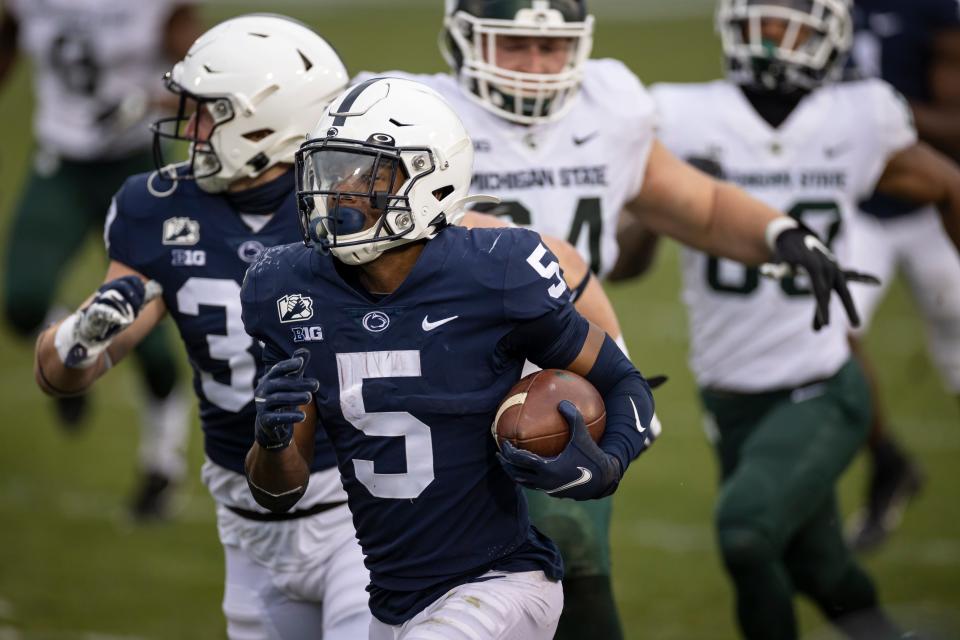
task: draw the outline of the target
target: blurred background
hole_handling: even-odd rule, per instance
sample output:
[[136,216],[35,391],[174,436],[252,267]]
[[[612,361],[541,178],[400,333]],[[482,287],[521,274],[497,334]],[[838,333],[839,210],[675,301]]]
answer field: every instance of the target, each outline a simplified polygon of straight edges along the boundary
[[[76,434],[65,434],[56,424],[52,408],[32,381],[32,345],[16,340],[7,326],[0,327],[0,639],[97,640],[225,637],[222,612],[223,559],[215,528],[213,502],[198,479],[203,450],[194,410],[189,477],[177,494],[173,520],[148,526],[131,524],[125,505],[134,475],[140,390],[128,361],[96,386],[88,427]],[[666,432],[652,453],[632,467],[615,499],[613,538],[614,581],[627,637],[666,640],[735,638],[731,593],[715,551],[711,523],[717,469],[702,430],[699,405],[686,363],[686,322],[680,299],[675,246],[660,253],[654,275],[642,281],[608,288],[621,319],[632,356],[644,372],[669,374],[670,382],[657,393],[658,411]],[[960,638],[960,417],[929,363],[918,317],[899,283],[879,311],[866,346],[875,359],[893,425],[928,475],[924,492],[909,508],[903,525],[885,546],[865,558],[883,599],[897,619],[941,638]],[[397,68],[418,72],[446,70],[435,43],[443,12],[439,0],[327,0],[312,2],[242,0],[201,4],[207,25],[237,14],[265,10],[293,15],[315,28],[339,50],[351,72]],[[620,58],[645,81],[702,81],[721,74],[719,43],[712,32],[711,0],[595,0],[590,7],[598,19],[593,56]],[[0,241],[7,233],[18,188],[28,169],[33,145],[30,122],[32,103],[28,61],[23,57],[0,93]],[[73,265],[57,297],[71,309],[100,284],[105,268],[101,238],[91,234],[87,249]],[[846,514],[862,503],[865,465],[858,458],[840,487]],[[804,638],[835,638],[811,607],[800,604]],[[189,369],[176,344],[183,375]]]

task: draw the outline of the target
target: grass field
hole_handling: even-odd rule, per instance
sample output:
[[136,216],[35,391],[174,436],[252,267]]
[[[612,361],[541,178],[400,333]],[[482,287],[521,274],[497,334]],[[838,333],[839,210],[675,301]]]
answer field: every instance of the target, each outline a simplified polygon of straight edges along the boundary
[[[199,427],[192,433],[190,478],[181,491],[178,518],[168,525],[134,528],[125,519],[124,503],[134,475],[139,389],[130,364],[123,364],[97,387],[90,427],[77,437],[66,437],[55,424],[51,407],[34,385],[31,373],[32,344],[18,342],[5,327],[0,334],[0,640],[204,639],[224,637],[221,603],[223,560],[214,525],[213,503],[198,480],[201,452]],[[686,364],[686,336],[674,247],[667,247],[651,279],[610,289],[634,357],[646,370],[667,373],[672,379],[658,394],[658,411],[666,431],[653,452],[632,468],[616,498],[614,531],[615,586],[629,637],[660,640],[734,639],[731,592],[721,571],[710,526],[716,467],[701,430],[699,406]],[[880,312],[867,344],[877,363],[887,404],[903,439],[923,465],[929,480],[924,494],[909,511],[900,532],[879,553],[864,559],[893,615],[940,638],[960,638],[960,464],[960,420],[956,401],[946,397],[925,353],[920,323],[905,292],[896,285]],[[443,69],[434,44],[440,9],[401,10],[397,8],[374,15],[341,9],[297,15],[329,37],[354,71],[389,67],[423,71]],[[706,20],[636,24],[620,21],[598,25],[595,55],[623,58],[644,80],[704,80],[719,73],[718,46]],[[29,123],[31,100],[27,65],[21,64],[0,95],[0,119],[4,124],[0,155],[0,233],[5,238],[18,186],[27,169],[31,146]],[[93,236],[87,251],[72,267],[60,295],[72,307],[100,282],[105,262]],[[841,483],[842,502],[847,512],[858,505],[865,465],[859,459]],[[801,605],[804,638],[833,638],[813,609]],[[231,15],[226,7],[207,12],[211,20]]]

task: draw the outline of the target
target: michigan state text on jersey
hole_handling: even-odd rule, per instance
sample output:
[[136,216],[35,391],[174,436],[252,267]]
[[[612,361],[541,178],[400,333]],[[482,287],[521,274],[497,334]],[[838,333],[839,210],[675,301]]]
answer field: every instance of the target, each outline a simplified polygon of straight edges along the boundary
[[[534,126],[510,122],[480,107],[450,74],[420,75],[391,70],[381,75],[403,77],[427,84],[440,93],[457,111],[474,140],[475,154],[472,190],[500,197],[501,203],[475,205],[475,210],[506,218],[516,224],[566,240],[578,249],[594,273],[603,276],[614,266],[619,252],[616,237],[617,219],[623,206],[637,195],[641,187],[647,157],[654,139],[654,110],[652,101],[635,75],[618,60],[589,60],[584,63],[583,82],[569,112],[557,122]],[[375,74],[361,73],[354,81],[366,80]]]
[[[740,633],[747,638],[795,638],[799,634],[793,602],[797,592],[810,598],[828,620],[851,638],[894,638],[902,634],[884,613],[872,582],[843,540],[834,485],[866,439],[871,413],[868,384],[848,345],[845,325],[832,324],[816,334],[796,312],[818,274],[789,272],[763,279],[759,270],[699,251],[683,249],[684,298],[691,314],[692,364],[707,414],[708,431],[720,462],[721,484],[714,517],[719,549],[734,588]],[[891,87],[879,81],[835,83],[853,38],[849,0],[720,0],[717,16],[728,80],[704,84],[655,86],[652,91],[662,115],[661,138],[673,151],[711,173],[738,184],[816,231],[846,262],[856,253],[850,249],[862,238],[851,232],[857,201],[876,187],[927,199],[925,183],[951,193],[945,160],[917,143],[907,105]],[[866,282],[864,274],[847,274]]]
[[[828,84],[801,101],[781,127],[773,128],[759,115],[739,87],[726,81],[683,85],[654,85],[652,92],[662,115],[659,138],[675,153],[743,187],[761,199],[799,219],[819,233],[843,262],[849,262],[857,236],[849,232],[858,200],[871,192],[891,156],[915,143],[916,137],[904,104],[887,84],[874,80]],[[797,278],[777,282],[760,276],[759,270],[684,247],[683,254],[684,298],[690,311],[691,363],[700,385],[744,392],[791,386],[831,375],[850,357],[845,323],[836,323],[814,333],[801,310],[809,304],[809,286]],[[835,300],[833,313],[841,313]]]

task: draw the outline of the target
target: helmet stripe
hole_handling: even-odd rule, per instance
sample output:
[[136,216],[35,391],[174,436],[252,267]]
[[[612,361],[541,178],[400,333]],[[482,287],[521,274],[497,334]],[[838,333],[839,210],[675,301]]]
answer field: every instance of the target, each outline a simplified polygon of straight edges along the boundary
[[385,78],[377,77],[366,81],[358,85],[351,90],[337,108],[336,112],[330,113],[335,116],[332,126],[343,126],[346,122],[347,113],[359,96],[367,87],[376,82]]

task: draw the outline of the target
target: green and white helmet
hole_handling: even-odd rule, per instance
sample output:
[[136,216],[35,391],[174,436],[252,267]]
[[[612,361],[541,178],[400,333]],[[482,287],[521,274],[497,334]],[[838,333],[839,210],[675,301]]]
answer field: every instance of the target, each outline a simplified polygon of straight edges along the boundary
[[[587,13],[585,0],[446,0],[442,50],[467,93],[486,109],[508,120],[523,124],[541,123],[559,118],[571,108],[582,81],[583,68],[592,48],[593,17]],[[544,37],[569,39],[572,44],[567,62],[559,73],[528,73],[509,70],[498,65],[496,57],[496,41],[497,37]]]
[[[851,12],[852,0],[719,0],[716,24],[722,42],[728,79],[737,84],[777,91],[811,90],[839,76],[853,41],[853,28]],[[778,44],[763,38],[762,25],[765,20],[781,20],[785,26],[783,39]]]

